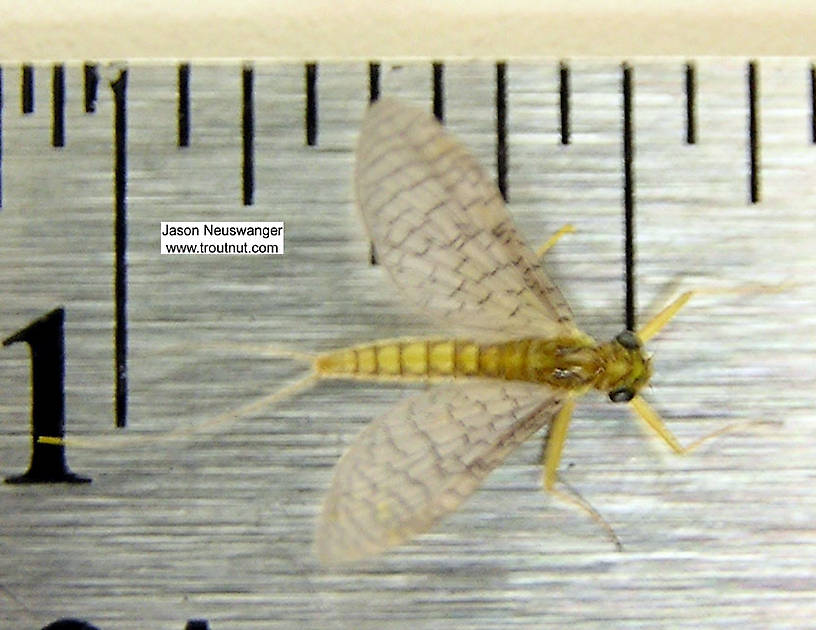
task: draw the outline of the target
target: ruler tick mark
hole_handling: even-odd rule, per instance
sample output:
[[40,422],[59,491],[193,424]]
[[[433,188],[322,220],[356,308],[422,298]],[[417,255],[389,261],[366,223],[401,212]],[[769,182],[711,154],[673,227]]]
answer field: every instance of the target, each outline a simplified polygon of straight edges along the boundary
[[52,146],[59,148],[65,146],[65,78],[64,67],[61,63],[53,66],[52,73]]
[[189,91],[190,71],[190,63],[181,63],[178,68],[178,147],[189,147],[190,139],[190,95]]
[[696,67],[690,62],[685,65],[685,82],[686,104],[686,144],[696,144]]
[[507,177],[508,173],[507,128],[506,122],[507,110],[506,75],[506,62],[497,62],[496,67],[496,95],[495,99],[496,113],[496,132],[497,136],[496,143],[497,186],[505,202],[508,202],[508,188]]
[[0,67],[0,208],[2,208],[2,147],[3,149],[2,138],[3,133],[2,126],[3,95],[3,82],[2,67]]
[[243,166],[242,170],[243,184],[243,205],[252,205],[254,197],[254,109],[253,86],[253,68],[249,66],[244,66],[242,73],[243,104],[242,111],[243,153]]
[[317,63],[308,63],[305,67],[306,110],[305,117],[306,142],[307,146],[317,146],[318,122],[317,78]]
[[569,67],[563,60],[559,66],[560,123],[560,140],[562,145],[568,145],[570,142],[570,72]]
[[85,63],[83,67],[84,83],[84,108],[86,113],[94,113],[96,110],[96,104],[98,84],[99,79],[96,64]]
[[627,62],[622,65],[623,119],[623,156],[624,178],[624,223],[625,235],[624,249],[625,267],[625,290],[626,294],[625,311],[625,318],[626,330],[634,331],[636,326],[635,317],[635,291],[634,260],[635,256],[634,233],[634,215],[635,211],[634,190],[634,136],[633,113],[633,69]]
[[372,103],[378,100],[380,95],[380,64],[373,62],[369,64],[369,103]]
[[750,198],[751,203],[759,203],[761,194],[760,185],[760,158],[759,154],[760,146],[759,136],[760,132],[758,102],[758,63],[753,59],[748,65],[747,75],[748,91],[748,121],[749,143],[749,176]]
[[811,122],[811,137],[812,143],[816,144],[816,65],[811,64],[809,69],[810,83],[810,100],[811,110],[810,114]]
[[22,66],[21,91],[21,109],[23,114],[32,114],[34,110],[34,71],[32,66],[28,64]]
[[[372,61],[369,65],[369,104],[372,104],[378,100],[380,96],[380,64]],[[369,262],[372,266],[378,264],[376,251],[373,242],[369,241]]]
[[432,109],[434,117],[440,122],[444,124],[444,64],[440,62],[434,62],[432,68],[433,78]]
[[114,133],[115,155],[114,169],[115,183],[115,265],[114,275],[115,322],[114,329],[115,361],[115,425],[120,428],[126,426],[127,422],[127,270],[126,262],[127,238],[127,208],[126,203],[127,181],[127,119],[126,115],[128,71],[124,68],[116,80],[111,82],[114,101]]

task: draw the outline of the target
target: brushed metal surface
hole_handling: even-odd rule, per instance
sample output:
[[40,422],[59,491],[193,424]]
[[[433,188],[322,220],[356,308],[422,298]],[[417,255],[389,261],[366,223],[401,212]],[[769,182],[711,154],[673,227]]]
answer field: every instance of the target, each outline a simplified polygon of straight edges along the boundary
[[[715,440],[690,457],[674,457],[633,422],[626,409],[591,394],[578,405],[562,463],[562,475],[613,525],[625,548],[618,554],[593,520],[539,491],[539,439],[523,444],[457,514],[415,542],[365,564],[343,569],[321,569],[311,552],[313,524],[334,463],[360,428],[406,394],[403,388],[331,382],[240,421],[181,441],[104,450],[68,449],[71,468],[94,479],[90,486],[0,486],[0,627],[37,628],[61,616],[84,617],[102,628],[183,628],[186,618],[207,618],[214,630],[261,628],[544,628],[811,627],[816,607],[816,447],[815,288],[809,283],[816,258],[816,146],[810,143],[808,63],[803,60],[761,60],[762,202],[748,204],[746,59],[704,59],[698,63],[698,145],[685,145],[683,60],[635,61],[638,300],[643,321],[680,288],[799,281],[802,285],[779,294],[706,296],[692,302],[650,346],[656,370],[649,398],[684,443],[731,422],[764,421]],[[438,331],[399,300],[380,267],[368,266],[368,245],[351,199],[353,145],[368,94],[366,63],[320,64],[318,147],[305,147],[303,65],[255,64],[255,206],[241,206],[240,66],[192,64],[192,147],[176,148],[175,66],[133,65],[128,90],[130,399],[129,435],[158,433],[196,424],[295,380],[303,366],[262,356],[264,344],[316,351],[367,340]],[[111,93],[104,81],[95,115],[82,112],[81,67],[68,66],[66,148],[55,151],[50,143],[50,68],[37,67],[37,109],[30,117],[19,112],[19,68],[4,66],[3,207],[0,211],[0,333],[4,338],[60,303],[66,307],[68,435],[113,434],[113,202]],[[572,145],[559,145],[558,66],[553,60],[508,64],[510,208],[525,236],[536,245],[567,221],[578,228],[548,254],[546,264],[588,332],[605,339],[619,332],[623,322],[620,62],[572,60]],[[287,253],[281,257],[160,256],[160,220],[285,220]],[[495,169],[494,66],[485,62],[446,65],[446,122],[490,169]],[[29,458],[29,360],[19,343],[0,352],[0,474],[22,473]],[[430,64],[382,65],[382,92],[430,106]]]

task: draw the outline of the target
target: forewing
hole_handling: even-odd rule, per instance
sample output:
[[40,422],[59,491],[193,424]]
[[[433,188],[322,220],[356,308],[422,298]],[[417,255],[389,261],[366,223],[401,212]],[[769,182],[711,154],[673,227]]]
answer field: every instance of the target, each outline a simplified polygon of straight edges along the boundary
[[355,183],[358,203],[379,260],[409,302],[463,330],[518,335],[553,336],[573,332],[572,313],[558,289],[540,269],[534,253],[521,240],[497,188],[466,149],[427,113],[386,98],[372,105],[364,119],[357,148]]
[[471,382],[467,384],[446,384],[410,397],[373,422],[360,433],[336,465],[332,483],[319,518],[316,534],[316,550],[323,563],[334,563],[352,561],[383,551],[429,529],[439,518],[457,508],[481,483],[488,473],[502,462],[509,453],[533,433],[551,420],[562,404],[564,395],[541,385],[517,382]]

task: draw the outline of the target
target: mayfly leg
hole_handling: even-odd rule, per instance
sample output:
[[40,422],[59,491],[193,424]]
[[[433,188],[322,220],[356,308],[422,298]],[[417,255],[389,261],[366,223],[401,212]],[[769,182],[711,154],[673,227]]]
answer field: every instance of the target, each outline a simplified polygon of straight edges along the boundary
[[569,494],[562,492],[554,486],[558,478],[558,468],[575,404],[574,399],[569,396],[551,424],[547,436],[542,457],[542,482],[545,490],[564,501],[577,506],[585,512],[603,528],[618,550],[622,550],[622,544],[610,524],[584,499],[562,480],[561,482],[570,490]]
[[776,285],[765,285],[761,284],[730,288],[702,288],[686,291],[673,300],[669,305],[664,308],[647,323],[637,331],[637,335],[641,342],[646,342],[660,332],[694,296],[701,295],[769,293],[781,292],[790,289],[792,285],[787,283]]
[[[681,294],[662,310],[638,331],[637,335],[641,342],[645,342],[662,330],[695,295],[706,294],[734,294],[771,293],[783,291],[791,287],[790,283],[777,285],[751,285],[742,287],[711,289],[705,288],[690,290]],[[683,446],[666,426],[656,411],[640,396],[635,396],[629,403],[640,419],[677,454],[685,455],[691,452],[709,440],[744,426],[746,423],[730,424],[710,434],[706,435],[687,446]]]
[[667,428],[658,414],[641,396],[635,396],[629,403],[637,414],[644,422],[648,426],[676,453],[682,455],[688,454],[695,450],[709,440],[746,425],[744,423],[730,424],[699,439],[687,446],[682,446],[672,432]]
[[560,461],[568,429],[575,403],[573,397],[568,397],[563,406],[552,422],[550,426],[542,459],[542,481],[546,490],[552,492],[557,478],[557,471]]
[[543,258],[546,253],[565,235],[568,233],[574,233],[575,229],[573,225],[569,224],[566,224],[557,231],[543,244],[537,249],[535,253],[538,258],[539,259]]

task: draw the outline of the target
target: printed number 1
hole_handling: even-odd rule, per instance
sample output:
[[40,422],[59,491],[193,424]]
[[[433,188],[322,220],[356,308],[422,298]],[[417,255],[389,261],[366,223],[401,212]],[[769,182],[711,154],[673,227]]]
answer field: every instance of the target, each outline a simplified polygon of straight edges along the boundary
[[75,474],[68,468],[64,445],[39,443],[39,436],[65,437],[65,403],[64,386],[65,364],[64,329],[65,309],[60,307],[43,316],[5,340],[2,345],[7,346],[17,342],[24,342],[29,345],[32,362],[32,455],[28,471],[22,475],[6,478],[6,483],[89,483],[91,479]]

